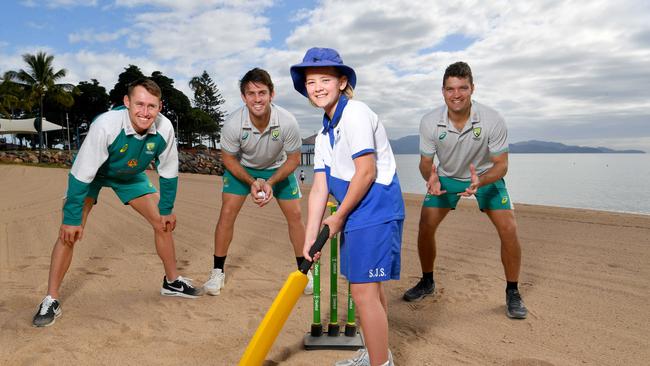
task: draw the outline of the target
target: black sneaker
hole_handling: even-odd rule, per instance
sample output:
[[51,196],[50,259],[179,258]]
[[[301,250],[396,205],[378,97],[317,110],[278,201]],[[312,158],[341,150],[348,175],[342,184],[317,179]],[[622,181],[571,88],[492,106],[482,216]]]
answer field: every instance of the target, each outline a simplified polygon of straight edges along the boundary
[[523,302],[520,294],[517,289],[506,290],[506,313],[509,318],[518,319],[524,319],[527,317],[528,311]]
[[199,297],[203,295],[203,290],[192,286],[191,279],[187,279],[180,276],[173,282],[169,283],[165,276],[163,279],[163,283],[160,291],[161,295],[168,296],[178,296],[188,298],[195,298]]
[[435,281],[430,281],[422,277],[419,282],[412,288],[406,291],[403,296],[403,299],[410,302],[419,300],[423,298],[428,295],[433,294],[435,290]]
[[46,327],[51,325],[55,323],[55,319],[59,317],[62,313],[61,306],[57,300],[48,295],[43,300],[39,306],[37,312],[34,316],[33,321],[33,326],[38,327]]

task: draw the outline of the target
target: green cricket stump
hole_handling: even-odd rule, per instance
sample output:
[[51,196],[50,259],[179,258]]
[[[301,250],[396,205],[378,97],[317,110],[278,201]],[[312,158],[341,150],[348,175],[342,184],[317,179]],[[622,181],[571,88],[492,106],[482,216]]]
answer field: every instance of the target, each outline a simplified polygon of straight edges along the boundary
[[[305,335],[304,340],[305,350],[332,349],[356,350],[364,347],[363,338],[356,325],[355,316],[355,307],[351,295],[349,282],[348,284],[347,305],[347,317],[344,329],[342,332],[338,320],[338,240],[336,235],[330,240],[330,317],[326,332],[323,331],[323,326],[321,320],[321,310],[320,261],[314,264],[313,271],[314,288],[313,297],[313,314],[311,328],[310,332]],[[336,211],[336,205],[330,202],[327,203],[333,215]]]

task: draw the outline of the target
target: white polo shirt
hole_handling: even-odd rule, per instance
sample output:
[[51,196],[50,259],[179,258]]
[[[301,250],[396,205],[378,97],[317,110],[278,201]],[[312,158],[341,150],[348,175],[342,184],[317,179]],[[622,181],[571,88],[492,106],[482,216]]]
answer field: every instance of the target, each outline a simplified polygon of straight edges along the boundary
[[344,199],[355,171],[354,158],[370,153],[375,154],[377,176],[367,193],[348,217],[345,228],[348,231],[371,226],[391,221],[404,219],[404,205],[401,190],[396,172],[396,164],[389,141],[384,128],[377,116],[365,103],[354,100],[349,100],[342,114],[340,121],[333,130],[333,140],[331,145],[329,133],[318,133],[315,143],[314,172],[326,172],[329,192],[336,198],[339,203]]
[[478,176],[493,166],[491,157],[508,151],[507,130],[503,117],[495,110],[472,100],[470,116],[462,131],[458,131],[449,120],[447,106],[442,106],[423,116],[420,125],[420,154],[428,157],[439,156],[438,175],[465,181],[471,180],[470,163],[474,163]]
[[232,113],[225,122],[222,129],[221,144],[222,150],[232,155],[238,155],[242,166],[257,169],[274,169],[279,167],[287,160],[287,154],[300,150],[302,144],[297,121],[293,115],[284,108],[271,104],[271,114],[269,123],[265,130],[261,132],[253,125],[250,119],[248,108],[244,106]]

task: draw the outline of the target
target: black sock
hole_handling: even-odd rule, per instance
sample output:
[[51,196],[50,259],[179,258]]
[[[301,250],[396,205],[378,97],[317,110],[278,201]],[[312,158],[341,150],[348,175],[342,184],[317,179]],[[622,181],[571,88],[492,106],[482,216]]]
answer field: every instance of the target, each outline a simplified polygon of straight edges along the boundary
[[427,280],[431,283],[435,282],[434,281],[433,276],[433,272],[423,272],[423,279]]
[[513,282],[507,281],[507,284],[506,291],[511,290],[518,290],[518,282]]
[[298,266],[298,269],[305,260],[305,257],[303,256],[299,256],[301,257],[296,257],[296,261]]
[[216,269],[221,269],[222,271],[223,272],[225,260],[226,260],[226,256],[221,257],[219,256],[213,256],[214,258],[214,264],[213,268]]

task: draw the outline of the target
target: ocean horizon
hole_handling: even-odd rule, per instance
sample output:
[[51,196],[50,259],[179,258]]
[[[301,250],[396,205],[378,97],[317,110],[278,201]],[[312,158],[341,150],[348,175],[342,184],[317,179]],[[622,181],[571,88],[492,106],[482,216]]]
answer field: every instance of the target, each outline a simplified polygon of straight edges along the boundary
[[[650,215],[650,189],[646,186],[650,179],[650,154],[510,154],[508,172],[505,179],[512,202],[517,203],[573,208],[600,210],[604,211]],[[419,154],[396,154],[397,171],[403,193],[425,194],[425,183],[418,170]],[[313,175],[313,166],[300,166],[297,171],[304,170],[307,183],[311,183]]]

